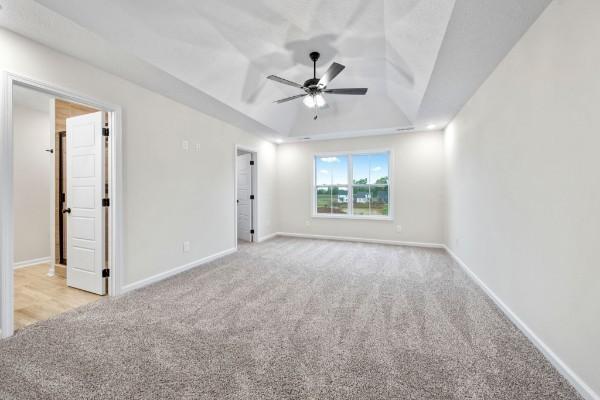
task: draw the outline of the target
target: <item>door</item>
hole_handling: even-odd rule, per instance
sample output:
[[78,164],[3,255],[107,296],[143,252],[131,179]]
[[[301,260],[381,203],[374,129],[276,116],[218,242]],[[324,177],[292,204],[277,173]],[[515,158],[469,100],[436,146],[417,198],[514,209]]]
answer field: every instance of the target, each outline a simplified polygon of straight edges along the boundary
[[252,217],[252,206],[250,198],[252,191],[251,167],[250,163],[251,159],[251,154],[245,154],[237,156],[237,229],[238,239],[247,241],[251,241]]
[[104,242],[104,224],[102,202],[104,190],[103,186],[104,164],[104,144],[102,132],[104,125],[104,112],[98,112],[66,119],[67,130],[66,139],[66,207],[62,212],[67,214],[67,285],[101,295],[105,294],[102,272],[103,268]]

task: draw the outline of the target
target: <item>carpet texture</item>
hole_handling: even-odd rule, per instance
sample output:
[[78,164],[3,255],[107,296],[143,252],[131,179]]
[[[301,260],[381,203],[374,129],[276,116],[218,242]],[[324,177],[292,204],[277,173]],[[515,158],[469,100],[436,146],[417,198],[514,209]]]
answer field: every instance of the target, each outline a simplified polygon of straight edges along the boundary
[[377,399],[579,399],[575,391],[442,250],[289,238],[276,238],[261,244],[243,245],[237,253],[121,297],[103,300],[24,329],[11,338],[0,341],[0,399],[9,399]]

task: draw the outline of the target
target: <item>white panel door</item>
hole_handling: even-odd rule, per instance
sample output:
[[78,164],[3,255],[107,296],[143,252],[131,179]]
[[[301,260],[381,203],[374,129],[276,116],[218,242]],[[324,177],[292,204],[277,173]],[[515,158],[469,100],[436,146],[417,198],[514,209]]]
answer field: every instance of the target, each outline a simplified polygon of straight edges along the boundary
[[252,206],[250,196],[252,194],[251,169],[250,163],[251,159],[251,154],[237,155],[237,229],[238,239],[247,241],[251,241],[251,231]]
[[66,173],[67,181],[66,200],[67,224],[67,285],[101,295],[105,294],[102,275],[104,248],[104,224],[102,202],[104,190],[103,186],[104,164],[104,141],[101,130],[104,126],[104,112],[98,112],[66,119],[67,130],[66,137]]

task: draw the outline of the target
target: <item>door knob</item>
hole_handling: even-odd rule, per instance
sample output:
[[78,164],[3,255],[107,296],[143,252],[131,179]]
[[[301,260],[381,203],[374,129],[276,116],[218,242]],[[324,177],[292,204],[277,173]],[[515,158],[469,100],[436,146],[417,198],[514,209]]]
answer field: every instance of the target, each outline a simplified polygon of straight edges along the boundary
[[63,213],[69,213],[69,214],[71,213],[71,209],[69,208],[65,208],[67,209],[63,209],[62,212]]

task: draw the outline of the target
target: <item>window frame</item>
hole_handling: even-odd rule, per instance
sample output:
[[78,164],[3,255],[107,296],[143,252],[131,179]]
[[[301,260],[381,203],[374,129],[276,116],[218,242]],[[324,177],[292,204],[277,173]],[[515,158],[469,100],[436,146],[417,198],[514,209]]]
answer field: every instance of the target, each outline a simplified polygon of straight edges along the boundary
[[[376,149],[347,151],[325,152],[314,153],[312,159],[311,208],[312,206],[312,218],[325,219],[342,219],[365,220],[394,221],[393,196],[393,171],[394,167],[393,152],[389,147],[384,149]],[[353,156],[364,155],[382,154],[387,152],[388,158],[388,215],[353,215],[354,186],[373,186],[376,184],[356,185],[353,182]],[[348,186],[348,214],[326,214],[317,212],[317,188],[325,186],[323,185],[317,185],[317,179],[316,162],[318,157],[348,157],[347,170],[348,185],[327,185],[328,187],[339,186]]]

